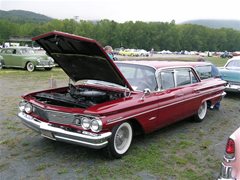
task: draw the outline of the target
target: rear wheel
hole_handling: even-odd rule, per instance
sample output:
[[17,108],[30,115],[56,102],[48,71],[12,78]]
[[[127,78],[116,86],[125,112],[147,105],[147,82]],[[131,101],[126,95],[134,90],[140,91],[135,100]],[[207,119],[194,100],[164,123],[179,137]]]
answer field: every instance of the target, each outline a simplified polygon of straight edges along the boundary
[[207,101],[203,102],[199,108],[197,113],[194,118],[196,122],[200,122],[203,121],[204,117],[205,118],[207,111],[207,102],[205,102]]
[[28,62],[26,66],[26,69],[30,72],[34,71],[35,69],[35,67],[33,63],[32,62]]
[[133,135],[132,127],[129,122],[125,122],[121,124],[120,125],[113,128],[112,135],[109,141],[109,143],[107,149],[108,154],[110,157],[111,158],[121,158],[128,150],[131,144]]

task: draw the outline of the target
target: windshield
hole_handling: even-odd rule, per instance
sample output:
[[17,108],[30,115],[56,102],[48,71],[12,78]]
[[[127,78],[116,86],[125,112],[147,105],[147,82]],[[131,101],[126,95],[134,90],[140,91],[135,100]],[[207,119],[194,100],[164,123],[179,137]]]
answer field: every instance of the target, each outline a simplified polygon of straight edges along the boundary
[[157,83],[155,75],[155,69],[151,67],[142,65],[132,64],[120,63],[116,63],[117,66],[120,70],[124,76],[130,84],[134,90],[138,90],[142,91],[147,88],[153,91],[157,90]]
[[235,68],[240,68],[240,60],[233,60],[229,62],[226,66],[228,68],[232,68],[230,67]]

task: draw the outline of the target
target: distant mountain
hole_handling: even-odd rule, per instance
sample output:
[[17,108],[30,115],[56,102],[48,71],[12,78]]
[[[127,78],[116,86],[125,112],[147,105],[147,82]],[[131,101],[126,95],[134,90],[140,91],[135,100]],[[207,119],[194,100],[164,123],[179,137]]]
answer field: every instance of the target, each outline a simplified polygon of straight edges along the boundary
[[0,10],[0,19],[5,19],[14,22],[39,22],[39,23],[43,22],[47,22],[51,20],[53,19],[44,15],[35,13],[30,11],[19,10],[15,10],[7,11]]
[[211,19],[207,20],[203,20],[199,19],[201,20],[192,20],[181,23],[184,24],[195,24],[205,26],[207,27],[219,29],[220,28],[231,28],[236,30],[240,30],[240,21],[238,20],[217,20]]

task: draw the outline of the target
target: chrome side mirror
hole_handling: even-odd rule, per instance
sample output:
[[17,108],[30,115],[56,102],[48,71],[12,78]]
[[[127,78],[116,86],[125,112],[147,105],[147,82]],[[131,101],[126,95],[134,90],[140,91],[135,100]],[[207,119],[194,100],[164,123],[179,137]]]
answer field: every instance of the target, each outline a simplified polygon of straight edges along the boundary
[[151,91],[149,88],[145,88],[143,91],[143,97],[142,95],[141,100],[144,100],[145,96],[146,96],[150,95]]

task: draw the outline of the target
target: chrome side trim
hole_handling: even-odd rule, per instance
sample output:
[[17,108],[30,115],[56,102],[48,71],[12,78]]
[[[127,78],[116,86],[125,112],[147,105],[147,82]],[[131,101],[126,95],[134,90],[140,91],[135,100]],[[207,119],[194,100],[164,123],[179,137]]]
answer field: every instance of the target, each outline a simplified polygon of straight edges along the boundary
[[79,145],[96,149],[100,149],[104,147],[108,144],[108,139],[111,137],[112,133],[108,132],[100,134],[92,134],[91,136],[90,132],[88,135],[75,132],[68,131],[64,129],[58,127],[54,127],[50,124],[39,120],[33,117],[22,112],[18,113],[18,117],[22,120],[23,124],[35,131],[39,133],[43,136],[50,139],[58,141],[62,141],[64,142],[71,143]]
[[[181,103],[187,101],[191,101],[192,99],[196,99],[198,97],[204,96],[204,95],[212,93],[213,92],[208,93],[207,91],[206,93],[196,96],[195,96],[191,98],[186,99],[176,102],[166,105],[159,107],[149,110],[136,114],[129,116],[121,118],[111,119],[107,121],[107,124],[110,124],[125,120],[133,118],[137,116],[152,112],[153,111],[169,107],[170,106],[174,105],[178,103]],[[222,100],[223,95],[224,97],[226,93],[224,92],[220,95],[218,96],[221,97]]]

